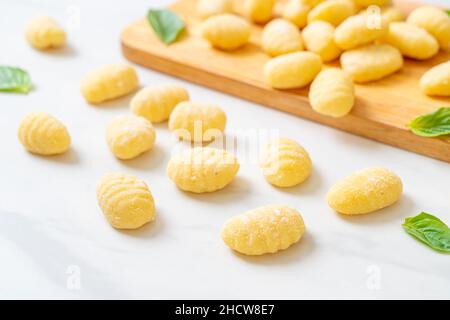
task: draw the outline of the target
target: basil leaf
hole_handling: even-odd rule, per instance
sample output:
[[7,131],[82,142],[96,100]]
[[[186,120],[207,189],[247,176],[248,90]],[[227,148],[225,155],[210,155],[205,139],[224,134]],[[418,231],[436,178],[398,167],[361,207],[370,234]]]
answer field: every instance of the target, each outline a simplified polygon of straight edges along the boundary
[[448,107],[446,108],[441,108],[436,111],[419,117],[413,120],[409,125],[409,127],[414,134],[425,137],[436,137],[444,135],[450,134],[450,108]]
[[31,80],[28,73],[26,71],[19,68],[6,66],[0,66],[0,91],[7,92],[24,93],[28,93],[31,88]]
[[167,10],[149,10],[147,17],[149,23],[154,31],[157,35],[164,43],[169,44],[175,42],[181,33],[185,28],[185,24],[177,14],[171,11]]
[[450,10],[446,10],[447,13],[450,17]]
[[404,224],[402,225],[406,232],[424,243],[435,250],[447,253],[450,253],[450,228],[446,224],[436,217],[427,213],[423,212],[415,217],[406,218]]

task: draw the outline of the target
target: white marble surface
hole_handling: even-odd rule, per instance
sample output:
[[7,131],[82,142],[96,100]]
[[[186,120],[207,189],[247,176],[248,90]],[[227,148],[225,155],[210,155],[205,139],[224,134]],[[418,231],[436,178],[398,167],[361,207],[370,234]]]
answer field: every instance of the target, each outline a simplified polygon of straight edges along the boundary
[[[123,1],[73,1],[3,0],[0,5],[1,64],[22,66],[31,73],[36,88],[28,95],[0,94],[0,151],[0,298],[293,298],[450,298],[450,260],[448,256],[434,252],[405,234],[401,226],[403,219],[424,210],[435,214],[450,224],[450,168],[447,164],[338,131],[138,67],[142,86],[165,82],[179,82],[186,86],[195,100],[209,101],[223,106],[228,116],[230,133],[237,129],[271,129],[301,142],[310,152],[315,168],[313,175],[304,185],[286,190],[276,189],[267,184],[254,164],[243,163],[237,179],[224,190],[213,194],[196,196],[179,191],[165,175],[165,167],[175,143],[165,125],[157,125],[158,140],[155,150],[135,160],[121,163],[111,155],[104,141],[104,125],[114,116],[128,112],[128,97],[97,108],[86,104],[79,93],[79,81],[87,71],[101,64],[124,60],[119,49],[118,35],[126,24],[143,15],[149,7],[162,5],[168,1],[143,0]],[[247,258],[232,253],[220,240],[219,229],[228,217],[267,203],[284,203],[299,209],[307,223],[307,234],[299,244],[282,253],[270,256]],[[374,165],[390,167],[404,179],[405,194],[399,203],[376,214],[351,218],[339,216],[326,206],[324,197],[329,187],[337,180],[358,169]],[[100,176],[109,171],[121,171],[137,175],[148,182],[156,200],[158,220],[136,232],[115,231],[105,220],[96,204],[95,185]],[[18,123],[27,112],[40,110],[52,113],[67,125],[73,139],[73,147],[67,155],[50,158],[34,156],[23,150],[16,137]],[[38,52],[29,47],[23,38],[23,27],[31,17],[44,12],[64,22],[79,8],[81,28],[69,31],[69,47],[65,50],[49,53]]]

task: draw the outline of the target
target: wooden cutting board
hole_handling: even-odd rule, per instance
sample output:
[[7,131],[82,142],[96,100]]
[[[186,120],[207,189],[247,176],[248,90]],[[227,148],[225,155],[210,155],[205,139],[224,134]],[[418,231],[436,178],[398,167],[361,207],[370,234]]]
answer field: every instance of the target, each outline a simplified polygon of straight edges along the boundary
[[[450,53],[442,52],[433,59],[423,62],[406,59],[403,70],[383,80],[363,85],[356,85],[357,101],[352,112],[348,116],[338,119],[323,116],[314,112],[307,101],[308,89],[292,90],[275,90],[266,85],[263,80],[263,66],[269,58],[260,48],[261,26],[254,26],[251,43],[234,52],[224,52],[211,48],[208,43],[201,38],[199,28],[201,21],[196,17],[195,0],[180,0],[169,8],[178,13],[187,24],[187,32],[180,40],[168,47],[158,39],[150,28],[146,19],[142,18],[128,26],[121,35],[122,50],[125,57],[131,61],[158,71],[162,72],[227,93],[339,129],[404,149],[445,161],[450,162],[450,138],[425,138],[414,135],[406,128],[406,124],[418,116],[433,111],[442,106],[450,106],[450,98],[430,98],[421,93],[418,82],[422,74],[435,65],[450,59]],[[403,11],[408,12],[418,4],[403,0],[396,3]],[[330,65],[339,66],[338,61]]]

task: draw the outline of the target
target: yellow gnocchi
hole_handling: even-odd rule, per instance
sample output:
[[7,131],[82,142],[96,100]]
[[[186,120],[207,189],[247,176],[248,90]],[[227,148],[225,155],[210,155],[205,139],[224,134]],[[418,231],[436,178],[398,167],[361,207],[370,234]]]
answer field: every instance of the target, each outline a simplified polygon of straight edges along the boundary
[[321,20],[328,22],[333,25],[337,26],[346,19],[356,13],[356,9],[354,5],[350,1],[346,0],[329,0],[323,2],[319,4],[310,11],[307,18],[308,24],[314,21]]
[[335,33],[335,42],[342,50],[347,50],[367,44],[371,43],[385,36],[388,31],[388,24],[381,18],[378,23],[373,25],[369,24],[370,14],[362,13],[348,18],[337,27]]
[[111,152],[118,158],[124,160],[132,159],[149,150],[153,147],[156,137],[156,133],[151,123],[147,120],[145,118],[133,115],[126,115],[122,116],[119,116],[113,119],[108,125],[106,131],[106,139]]
[[338,58],[342,52],[342,51],[337,45],[334,39],[335,30],[334,26],[327,22],[323,21],[315,21],[307,25],[305,29],[303,29],[302,34],[304,42],[306,48],[310,51],[318,54],[324,62],[332,61]]
[[267,83],[274,88],[279,89],[286,89],[301,88],[308,85],[322,69],[322,62],[320,56],[311,52],[297,52],[293,53],[287,54],[273,58],[266,63],[264,69],[264,73]]
[[81,92],[86,100],[91,103],[99,103],[123,96],[135,90],[138,86],[138,78],[135,70],[132,66],[125,64],[111,64],[96,69],[88,73],[81,82]]
[[291,187],[299,184],[305,181],[310,176],[312,169],[312,162],[308,153],[303,147],[293,140],[282,138],[270,141],[261,154],[260,165],[264,176],[268,182],[277,187]]
[[389,0],[353,0],[357,6],[362,7],[368,7],[374,5],[374,6],[378,6],[380,7],[385,5],[388,4]]
[[198,0],[197,3],[197,11],[198,15],[202,18],[208,18],[215,15],[226,13],[232,13],[233,11],[233,0]]
[[221,236],[225,244],[232,249],[242,254],[249,255],[260,255],[277,252],[286,249],[300,240],[305,232],[305,225],[302,217],[298,211],[285,205],[269,205],[257,208],[240,215],[234,216],[225,223],[221,231]]
[[341,56],[341,65],[343,70],[352,76],[354,81],[358,83],[364,83],[381,79],[396,72],[402,68],[403,64],[403,58],[399,50],[392,46],[387,44],[375,44],[354,49],[344,52]]
[[162,85],[143,88],[134,96],[130,103],[130,108],[134,114],[141,116],[153,123],[159,123],[168,120],[173,109],[181,102],[189,100],[189,95],[186,89],[177,85]]
[[303,50],[303,42],[301,34],[299,29],[293,24],[287,20],[283,19],[276,19],[268,23],[264,28],[262,36],[262,45],[265,52],[271,56],[277,56],[289,53]]
[[236,157],[227,151],[219,149],[204,147],[195,147],[182,152],[173,156],[170,160],[167,167],[167,174],[172,181],[182,190],[197,193],[213,192],[222,189],[232,181],[238,172],[240,166]]
[[43,50],[51,48],[58,48],[64,46],[66,42],[66,34],[64,30],[51,18],[46,16],[42,16],[34,19],[27,25],[25,34],[28,41],[31,45],[37,49]]
[[431,6],[424,6],[416,9],[407,17],[407,22],[418,26],[426,30],[439,41],[440,47],[444,50],[450,50],[450,16],[442,9]]
[[298,27],[303,29],[307,24],[307,18],[308,14],[312,9],[315,6],[324,1],[322,0],[289,0],[283,8],[282,17],[290,21]]
[[332,68],[321,71],[311,85],[309,94],[310,104],[315,111],[321,114],[337,118],[347,115],[353,108],[355,101],[355,92],[353,82],[350,76],[341,70],[336,68]]
[[223,50],[235,50],[243,46],[248,43],[251,33],[250,24],[244,19],[232,14],[221,14],[208,18],[201,26],[203,38],[207,40],[213,47]]
[[65,126],[57,119],[49,114],[42,112],[38,112],[34,113],[30,113],[25,116],[21,122],[18,131],[18,137],[21,143],[29,152],[41,155],[55,155],[64,153],[70,148],[71,140],[70,136]]
[[189,101],[178,104],[171,114],[169,121],[169,129],[179,138],[183,140],[198,142],[209,142],[222,135],[226,125],[226,116],[222,109],[216,106]]
[[420,86],[423,92],[428,95],[445,96],[450,96],[450,61],[448,61],[432,68],[424,74],[421,78],[420,82]]
[[246,16],[252,21],[256,23],[264,23],[270,20],[273,16],[273,11],[276,0],[244,0],[244,11]]
[[136,229],[156,219],[156,213],[153,196],[146,183],[142,180],[130,175],[118,173],[109,173],[102,177],[97,186],[97,199],[100,207],[107,220],[114,228],[121,229]]
[[345,179],[339,182],[331,188],[327,195],[327,201],[329,206],[341,214],[352,215],[364,214],[373,212],[389,206],[398,201],[402,193],[403,187],[401,179],[393,172],[384,168],[377,167],[373,167],[356,172]]
[[403,21],[405,20],[405,16],[402,11],[394,7],[383,7],[381,11],[381,16],[384,21],[389,24],[393,22],[398,22]]

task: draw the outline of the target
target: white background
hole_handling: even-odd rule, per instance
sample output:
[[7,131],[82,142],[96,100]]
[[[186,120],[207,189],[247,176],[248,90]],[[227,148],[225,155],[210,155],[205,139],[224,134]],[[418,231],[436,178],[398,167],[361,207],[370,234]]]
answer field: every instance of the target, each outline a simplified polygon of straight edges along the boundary
[[[256,165],[243,163],[237,179],[224,190],[209,195],[193,195],[179,191],[165,175],[165,167],[175,144],[165,124],[156,126],[158,136],[155,149],[134,161],[120,162],[110,153],[104,140],[105,126],[112,117],[128,112],[129,96],[99,107],[89,106],[79,94],[80,79],[90,70],[102,64],[124,61],[120,51],[119,34],[126,25],[144,15],[149,8],[163,6],[171,1],[134,0],[130,1],[74,1],[1,0],[0,5],[1,64],[19,66],[30,71],[35,89],[28,95],[0,94],[0,298],[345,298],[450,298],[450,258],[446,255],[437,253],[408,236],[401,227],[404,218],[427,210],[450,224],[450,175],[449,164],[407,152],[335,130],[136,66],[142,86],[170,82],[180,83],[188,88],[193,100],[215,103],[223,107],[228,117],[228,132],[238,129],[279,129],[280,135],[297,140],[309,151],[314,163],[314,171],[310,179],[300,186],[285,190],[273,188],[265,181]],[[219,234],[222,223],[231,216],[268,203],[281,203],[295,207],[303,214],[307,227],[306,236],[300,243],[281,253],[262,257],[244,257],[233,253],[222,243]],[[336,181],[355,171],[370,166],[385,166],[400,174],[406,187],[400,203],[378,213],[352,218],[340,216],[327,207],[324,198],[327,191]],[[155,198],[158,214],[157,221],[136,231],[119,231],[110,227],[97,206],[95,194],[96,183],[103,173],[117,171],[133,174],[147,181]],[[21,118],[30,111],[47,111],[67,124],[73,140],[71,151],[62,156],[46,158],[28,154],[17,141],[16,132]],[[66,24],[78,9],[80,14],[80,28],[68,30],[68,48],[47,53],[35,51],[25,42],[23,29],[28,20],[40,14],[47,14]],[[81,288],[76,287],[78,274]]]

